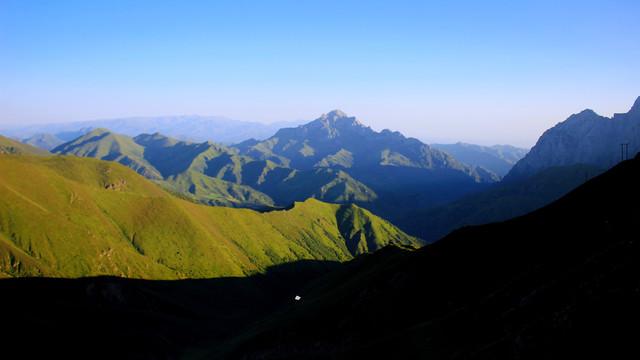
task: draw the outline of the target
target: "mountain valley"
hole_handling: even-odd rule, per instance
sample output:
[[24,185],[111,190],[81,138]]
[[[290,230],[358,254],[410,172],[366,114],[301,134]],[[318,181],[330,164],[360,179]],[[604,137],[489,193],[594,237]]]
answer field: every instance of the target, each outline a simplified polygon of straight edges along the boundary
[[[336,109],[309,123],[278,130],[273,136],[224,146],[208,141],[176,139],[159,133],[121,134],[105,128],[66,129],[70,138],[49,151],[0,135],[0,312],[3,355],[10,357],[123,358],[189,359],[372,358],[564,358],[569,357],[634,358],[640,355],[635,341],[640,333],[639,211],[640,155],[637,148],[638,98],[629,112],[604,118],[587,109],[546,131],[530,151],[507,146],[483,147],[471,144],[431,145],[389,130],[377,132]],[[48,148],[56,138],[38,135],[29,141]],[[620,143],[627,142],[629,154],[620,153]]]

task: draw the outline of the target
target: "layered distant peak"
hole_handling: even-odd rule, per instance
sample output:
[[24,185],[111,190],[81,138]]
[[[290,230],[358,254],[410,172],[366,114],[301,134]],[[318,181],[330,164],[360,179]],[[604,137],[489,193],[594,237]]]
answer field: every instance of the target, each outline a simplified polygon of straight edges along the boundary
[[300,138],[332,139],[346,135],[360,135],[364,133],[373,133],[373,130],[359,122],[355,117],[351,117],[339,110],[334,110],[304,125],[301,125],[296,128],[288,128],[280,129],[272,138]]

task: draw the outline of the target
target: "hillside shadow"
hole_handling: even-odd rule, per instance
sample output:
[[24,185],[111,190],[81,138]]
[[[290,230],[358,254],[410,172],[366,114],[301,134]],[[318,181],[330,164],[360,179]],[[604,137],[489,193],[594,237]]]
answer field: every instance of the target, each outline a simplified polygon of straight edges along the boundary
[[[75,144],[71,146],[67,149],[67,152],[70,152],[76,149],[81,148],[88,144],[97,142],[109,135],[109,134],[110,133],[106,132],[101,134],[100,135],[94,136],[81,142],[82,143]],[[60,145],[51,150],[52,153],[56,153],[62,146],[66,144],[67,143],[64,143]],[[92,152],[95,154],[96,149]]]
[[331,261],[304,260],[270,267],[265,273],[246,277],[176,280],[148,280],[111,277],[95,277],[75,279],[33,278],[0,279],[0,316],[2,324],[0,338],[3,355],[33,358],[63,356],[67,358],[136,358],[171,359],[203,341],[211,344],[225,341],[253,322],[294,301],[296,291],[311,281],[338,268],[342,264]]

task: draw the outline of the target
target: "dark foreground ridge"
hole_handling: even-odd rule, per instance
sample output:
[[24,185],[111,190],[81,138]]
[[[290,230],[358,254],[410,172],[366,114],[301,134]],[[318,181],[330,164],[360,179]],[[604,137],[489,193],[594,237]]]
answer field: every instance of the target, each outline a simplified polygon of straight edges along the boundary
[[146,280],[111,277],[97,277],[74,279],[32,278],[0,279],[0,345],[2,357],[30,359],[42,358],[105,359],[174,359],[186,350],[206,340],[208,344],[215,344],[228,339],[239,332],[250,323],[294,299],[297,290],[310,281],[339,267],[339,262],[304,260],[271,267],[264,275],[209,279],[173,280]]
[[316,282],[302,294],[303,300],[274,315],[232,342],[213,350],[200,358],[263,359],[297,358],[338,359],[369,358],[482,359],[554,359],[577,358],[604,359],[636,359],[640,354],[638,339],[640,335],[640,254],[638,243],[640,236],[640,156],[636,156],[588,182],[549,206],[510,221],[460,229],[433,244],[413,252],[387,247]]

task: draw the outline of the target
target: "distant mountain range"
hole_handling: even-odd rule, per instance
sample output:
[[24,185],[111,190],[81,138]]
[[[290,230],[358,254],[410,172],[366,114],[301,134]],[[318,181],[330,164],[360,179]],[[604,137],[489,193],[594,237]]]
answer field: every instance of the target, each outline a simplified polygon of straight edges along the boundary
[[384,205],[371,208],[383,212],[388,209],[391,202],[400,203],[406,208],[420,208],[444,203],[482,188],[489,184],[499,180],[499,176],[483,168],[475,168],[457,161],[450,155],[442,151],[434,149],[414,138],[408,138],[399,133],[388,130],[377,132],[362,124],[354,117],[350,117],[337,109],[307,124],[292,128],[281,129],[273,136],[265,141],[249,140],[236,145],[230,148],[241,155],[272,161],[283,166],[289,166],[300,170],[319,169],[331,169],[343,171],[373,190]]
[[39,133],[35,135],[25,139],[15,138],[14,139],[40,148],[49,151],[61,144],[65,142],[65,140],[63,140],[50,133]]
[[31,139],[34,135],[52,137],[53,142],[58,141],[54,138],[64,141],[72,140],[96,128],[106,128],[116,133],[133,136],[145,133],[154,133],[158,132],[178,139],[196,142],[212,141],[218,143],[233,143],[242,141],[250,138],[265,139],[271,136],[281,127],[293,126],[306,122],[302,120],[290,122],[278,122],[267,124],[234,120],[220,116],[208,116],[190,115],[188,116],[135,117],[127,118],[48,124],[40,124],[16,127],[8,127],[0,129],[5,136],[17,138],[21,141],[29,137],[28,141],[38,141]]
[[169,138],[159,133],[143,134],[133,137],[98,128],[51,150],[57,154],[89,157],[120,162],[170,191],[206,204],[260,209],[287,206],[294,201],[300,201],[311,197],[334,203],[354,203],[387,217],[399,212],[442,204],[486,187],[499,179],[498,175],[481,167],[473,167],[459,162],[445,152],[431,148],[421,142],[387,130],[379,133],[336,110],[310,123],[293,128],[283,128],[266,141],[248,140],[228,149],[210,142],[196,143]]
[[173,139],[160,134],[142,134],[135,137],[114,133],[106,129],[98,128],[83,136],[59,146],[51,151],[58,154],[89,157],[120,162],[163,187],[206,204],[237,207],[264,208],[276,206],[287,206],[295,201],[301,201],[311,197],[335,203],[341,203],[361,201],[366,203],[376,198],[375,193],[343,172],[326,169],[301,171],[277,165],[273,162],[240,156],[223,147],[209,142],[195,143]]
[[[630,143],[624,150],[634,155],[639,145],[634,141],[638,131],[640,108],[637,101],[627,114],[617,114],[611,119],[599,116],[588,109],[572,117],[545,132],[531,152],[524,157],[526,150],[508,146],[486,147],[463,143],[426,145],[419,141],[388,130],[376,132],[339,110],[332,111],[309,123],[292,128],[283,128],[264,141],[248,140],[227,148],[209,142],[195,143],[170,138],[158,133],[140,135],[133,137],[98,128],[56,148],[55,153],[90,157],[121,162],[177,195],[207,204],[262,209],[285,206],[311,197],[334,203],[356,203],[399,224],[407,231],[433,241],[459,226],[508,219],[547,204],[619,160],[619,143]],[[27,141],[42,147],[50,146],[55,139],[48,135],[39,135]],[[496,182],[517,160],[516,164],[504,183]],[[133,124],[133,120],[112,123],[121,127]],[[536,173],[553,167],[558,169],[536,177]],[[423,223],[430,224],[428,231],[420,227]],[[516,183],[534,177],[520,186]]]
[[[229,148],[208,141],[190,142],[155,133],[132,136],[101,128],[72,130],[62,136],[75,137],[51,150],[59,155],[0,135],[0,279],[0,294],[0,318],[10,326],[0,326],[4,357],[128,358],[263,359],[298,358],[570,358],[637,358],[640,308],[638,257],[640,155],[636,155],[639,98],[629,112],[605,119],[587,110],[546,131],[532,150],[516,164],[504,180],[480,163],[486,153],[505,163],[518,156],[518,150],[457,144],[450,149],[471,156],[466,165],[447,153],[388,129],[378,133],[338,110],[298,127],[282,129],[266,140],[248,140]],[[619,143],[627,144],[630,160],[620,163]],[[33,143],[50,146],[50,136],[32,138]],[[383,214],[399,227],[373,214]]]
[[529,150],[508,145],[484,146],[459,142],[455,144],[430,144],[431,147],[447,152],[458,161],[473,166],[480,166],[497,174],[502,177],[506,175],[511,168],[521,159],[526,155]]
[[[538,172],[553,166],[564,166],[579,163],[591,165],[607,169],[620,162],[623,158],[632,157],[640,151],[640,97],[638,97],[629,112],[621,114],[616,114],[611,118],[601,116],[588,109],[572,116],[548,130],[540,137],[536,144],[526,156],[513,167],[505,177],[505,181],[518,181],[533,175]],[[621,153],[621,144],[629,144],[623,148]]]

